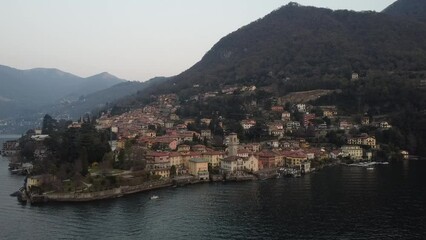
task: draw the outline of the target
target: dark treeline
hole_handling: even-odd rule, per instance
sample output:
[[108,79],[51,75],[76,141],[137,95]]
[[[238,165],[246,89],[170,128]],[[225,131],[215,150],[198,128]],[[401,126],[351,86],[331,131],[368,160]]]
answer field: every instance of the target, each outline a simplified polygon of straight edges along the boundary
[[[35,174],[50,173],[55,175],[59,175],[64,178],[71,177],[75,174],[78,173],[84,176],[88,173],[88,169],[89,165],[95,162],[101,162],[105,154],[111,151],[108,141],[111,134],[107,131],[100,131],[96,130],[94,124],[88,119],[82,122],[80,128],[67,127],[72,123],[68,121],[57,121],[47,114],[43,120],[42,133],[50,136],[41,143],[31,141],[31,137],[34,133],[31,131],[27,132],[27,135],[21,138],[21,154],[25,161],[36,161],[35,167],[41,166],[35,170]],[[37,148],[42,149],[46,148],[46,156],[40,159],[36,159],[35,154]],[[37,164],[37,161],[43,161],[43,164]]]

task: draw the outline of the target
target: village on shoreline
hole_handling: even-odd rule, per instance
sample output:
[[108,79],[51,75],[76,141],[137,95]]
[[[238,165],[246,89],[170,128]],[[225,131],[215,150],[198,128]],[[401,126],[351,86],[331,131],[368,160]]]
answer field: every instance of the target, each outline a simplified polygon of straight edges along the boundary
[[[47,171],[53,150],[50,143],[57,129],[28,131],[20,140],[4,142],[2,154],[11,157],[10,169],[12,173],[27,175],[24,185],[17,194],[22,201],[38,202],[57,201],[67,202],[95,200],[118,197],[128,194],[164,187],[214,181],[242,181],[273,178],[284,176],[297,177],[330,165],[377,161],[382,162],[397,159],[408,159],[408,151],[384,152],[373,134],[389,130],[393,127],[382,117],[375,118],[370,116],[340,116],[335,106],[313,106],[305,103],[289,104],[279,100],[268,109],[261,109],[269,120],[261,123],[257,120],[248,116],[239,122],[238,129],[227,125],[223,118],[216,115],[211,118],[181,118],[178,113],[179,106],[177,94],[159,95],[152,104],[117,115],[106,112],[94,121],[88,118],[66,124],[65,131],[79,132],[89,125],[108,136],[107,140],[110,150],[98,161],[88,160],[87,153],[83,154],[82,160],[73,165],[77,172],[86,172],[68,177],[59,170]],[[29,141],[33,159],[14,157],[27,150]],[[244,87],[245,91],[250,91],[250,87]],[[371,167],[371,163],[364,166]]]

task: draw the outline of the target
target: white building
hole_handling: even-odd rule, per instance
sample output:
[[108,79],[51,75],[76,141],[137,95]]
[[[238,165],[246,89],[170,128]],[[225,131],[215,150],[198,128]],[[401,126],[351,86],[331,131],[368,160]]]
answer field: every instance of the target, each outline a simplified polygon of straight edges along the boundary
[[345,157],[349,157],[354,160],[361,160],[363,156],[363,150],[360,146],[356,145],[344,145],[346,146],[342,146],[342,156]]
[[242,126],[244,130],[248,130],[256,125],[256,121],[254,120],[242,120],[241,122],[241,126]]
[[388,130],[387,129],[393,128],[392,127],[388,122],[384,121],[382,122],[380,122],[380,128]]
[[301,126],[300,122],[295,121],[291,121],[287,123],[286,126],[287,130],[296,130],[300,128]]
[[296,104],[296,107],[298,111],[299,112],[303,113],[306,112],[306,104],[298,103],[300,104]]
[[258,160],[255,156],[251,155],[252,156],[246,157],[231,156],[221,160],[221,168],[224,173],[235,173],[239,171],[246,171],[255,172],[259,170],[258,165]]

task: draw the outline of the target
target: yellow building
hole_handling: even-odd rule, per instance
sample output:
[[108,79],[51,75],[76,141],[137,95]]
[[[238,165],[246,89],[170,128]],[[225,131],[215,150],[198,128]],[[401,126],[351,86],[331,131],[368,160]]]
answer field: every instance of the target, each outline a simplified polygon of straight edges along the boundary
[[32,176],[27,178],[26,186],[25,186],[27,191],[29,191],[34,187],[39,187],[43,185],[44,184],[50,183],[54,181],[55,181],[56,177],[52,175],[48,174],[44,174],[46,175],[42,175]]
[[353,138],[349,138],[347,141],[348,144],[353,145],[360,145],[369,146],[374,149],[375,147],[376,149],[376,140],[374,136],[362,135],[363,136]]
[[179,145],[178,148],[178,152],[188,152],[190,151],[190,147],[189,145],[181,144],[183,145]]
[[206,152],[202,154],[203,158],[207,160],[211,165],[213,167],[219,167],[220,165],[220,160],[223,159],[225,153],[216,151],[212,151],[210,152]]
[[171,152],[169,155],[170,162],[171,166],[179,167],[183,167],[184,166],[183,161],[182,155],[180,153],[176,152]]
[[305,153],[296,151],[287,151],[283,153],[283,155],[285,159],[285,165],[289,167],[300,167],[302,163],[306,162],[308,159],[307,160],[307,156]]
[[408,160],[409,158],[409,152],[404,150],[403,149],[400,153],[402,156],[404,160]]
[[170,169],[166,168],[162,168],[164,169],[156,169],[151,172],[155,175],[161,176],[163,178],[169,178],[170,176]]
[[199,158],[194,158],[189,160],[189,173],[194,176],[201,180],[207,180],[209,179],[208,164],[209,163],[208,160]]
[[120,140],[118,141],[117,142],[117,148],[120,149],[124,149],[125,147],[125,140]]
[[360,146],[354,145],[346,145],[341,147],[342,151],[343,157],[348,157],[355,160],[359,160],[362,159],[363,155],[363,150]]

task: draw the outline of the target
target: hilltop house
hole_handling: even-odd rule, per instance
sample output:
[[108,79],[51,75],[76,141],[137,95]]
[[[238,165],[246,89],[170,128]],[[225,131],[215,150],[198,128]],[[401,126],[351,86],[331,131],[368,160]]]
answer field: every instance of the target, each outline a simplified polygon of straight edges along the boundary
[[248,130],[256,125],[256,121],[254,120],[249,119],[245,120],[242,120],[241,122],[241,126],[242,126],[244,130]]
[[348,139],[347,142],[350,145],[358,145],[369,146],[374,149],[375,147],[376,149],[376,140],[374,136],[373,137],[366,135],[368,134],[364,134],[362,135],[357,137],[353,137]]
[[283,106],[272,106],[271,109],[272,112],[282,113],[284,110]]
[[335,106],[320,106],[320,108],[323,112],[323,117],[328,117],[330,118],[335,116],[339,113],[337,111],[337,107]]
[[289,112],[285,111],[281,114],[281,120],[284,121],[290,121],[291,117],[291,114]]
[[315,114],[312,114],[306,113],[304,114],[303,115],[303,126],[305,127],[309,127],[307,126],[311,125],[311,121],[315,119],[316,115],[315,117]]
[[204,140],[204,138],[209,139],[213,138],[212,137],[212,135],[211,130],[201,130],[201,136]]

